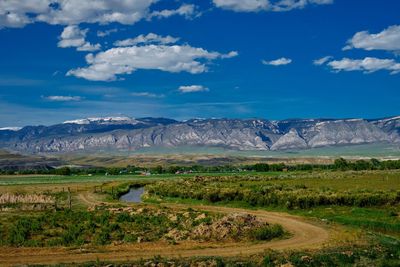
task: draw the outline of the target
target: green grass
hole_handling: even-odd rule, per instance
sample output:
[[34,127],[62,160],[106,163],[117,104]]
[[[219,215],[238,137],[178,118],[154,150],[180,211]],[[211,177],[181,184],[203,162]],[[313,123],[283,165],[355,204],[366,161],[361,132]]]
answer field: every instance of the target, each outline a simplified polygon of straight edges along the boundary
[[[163,197],[175,197],[207,200],[211,202],[238,201],[244,201],[254,206],[277,206],[292,209],[300,208],[304,209],[312,207],[333,205],[367,207],[400,204],[400,192],[398,184],[399,178],[399,172],[377,171],[361,173],[357,180],[353,180],[354,172],[329,172],[324,179],[324,173],[317,172],[305,175],[298,173],[267,177],[254,175],[242,176],[198,177],[193,179],[169,180],[154,183],[146,187],[149,193]],[[345,174],[341,179],[332,177]],[[308,177],[318,176],[312,180]],[[359,186],[351,186],[355,183]],[[387,178],[391,174],[391,179]]]
[[[325,220],[357,228],[400,236],[400,204],[387,204],[379,206],[335,205],[328,205],[305,207],[296,206],[288,208],[284,205],[277,204],[273,205],[261,205],[246,198],[247,201],[238,199],[236,192],[252,190],[250,196],[256,197],[261,188],[266,188],[266,195],[276,193],[276,197],[282,197],[279,192],[294,190],[294,197],[301,197],[301,194],[341,194],[346,191],[354,195],[366,196],[373,195],[395,194],[400,188],[400,171],[367,171],[359,172],[349,171],[345,172],[337,171],[308,173],[304,172],[288,173],[266,179],[254,176],[246,178],[245,176],[234,179],[216,179],[183,182],[178,180],[162,182],[161,190],[166,190],[167,195],[155,195],[144,201],[156,202],[161,197],[162,201],[183,203],[192,205],[201,204],[237,207],[249,209],[262,209],[289,212],[293,214]],[[209,199],[205,194],[214,190],[218,191],[218,200]],[[168,184],[175,184],[170,189],[174,191],[174,195],[168,195]],[[191,191],[196,192],[197,188],[204,191],[203,195],[198,195],[188,192]],[[180,196],[180,191],[173,188],[183,188]],[[197,200],[189,196],[198,196]],[[153,183],[149,188],[155,187]]]
[[[257,181],[239,181],[244,186],[261,186],[272,182],[275,184],[288,185],[292,186],[301,185],[314,189],[330,189],[338,191],[351,190],[400,190],[400,170],[393,170],[389,171],[385,170],[377,170],[375,171],[307,171],[279,172],[271,172],[263,173],[251,172],[235,174],[227,174],[215,175],[215,177],[222,176],[235,176],[244,177],[249,176],[258,177],[273,178],[273,180],[264,179],[260,179]],[[228,180],[218,182],[223,186],[231,186],[237,182]],[[214,175],[208,175],[209,177]]]
[[[251,174],[247,172],[239,173],[226,173],[223,172],[219,173],[203,173],[181,174],[178,175],[174,174],[153,174],[149,176],[137,175],[132,174],[114,175],[91,175],[93,176],[85,175],[57,176],[55,175],[39,175],[35,176],[29,175],[30,176],[18,175],[8,175],[0,176],[0,186],[5,185],[20,185],[43,184],[57,184],[80,183],[99,183],[119,181],[124,182],[132,181],[155,180],[173,179],[182,178],[190,178],[196,176],[207,176],[211,177],[226,176],[235,176],[239,175],[240,176],[248,175]],[[255,172],[250,175],[261,175],[267,177],[276,175],[280,174],[277,172],[259,173],[255,173]]]
[[348,190],[400,190],[400,171],[396,170],[397,171],[348,171],[346,172],[338,171],[318,172],[294,175],[294,179],[284,179],[279,182],[283,184],[292,185],[304,185],[310,188],[319,189],[324,189],[328,188],[339,191]]
[[117,182],[124,182],[140,180],[148,180],[169,179],[174,177],[170,175],[154,175],[150,176],[128,175],[111,175],[107,176],[103,175],[92,176],[84,175],[77,176],[28,176],[30,177],[19,176],[11,177],[13,176],[1,177],[0,175],[0,186],[5,185],[20,185],[43,184],[60,184],[83,183],[94,183]]
[[378,208],[343,207],[333,206],[327,208],[325,207],[319,207],[312,209],[291,211],[291,213],[309,217],[314,217],[327,220],[329,222],[334,222],[353,227],[360,228],[383,233],[393,234],[400,237],[400,207],[398,204],[397,206]]

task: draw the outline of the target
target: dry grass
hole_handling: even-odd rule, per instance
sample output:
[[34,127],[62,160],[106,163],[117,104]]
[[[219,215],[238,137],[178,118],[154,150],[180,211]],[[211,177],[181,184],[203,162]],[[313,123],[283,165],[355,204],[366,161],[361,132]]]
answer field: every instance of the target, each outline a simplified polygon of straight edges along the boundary
[[51,196],[42,194],[20,194],[6,193],[2,193],[4,194],[0,194],[0,204],[43,204],[54,203],[55,199]]

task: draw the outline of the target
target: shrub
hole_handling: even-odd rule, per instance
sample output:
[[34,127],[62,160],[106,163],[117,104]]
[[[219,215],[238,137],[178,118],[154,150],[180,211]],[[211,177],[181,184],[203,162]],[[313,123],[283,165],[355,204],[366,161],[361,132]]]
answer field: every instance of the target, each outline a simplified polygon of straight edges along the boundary
[[257,228],[250,231],[250,238],[256,240],[265,241],[270,240],[274,238],[281,237],[284,233],[284,231],[281,225],[275,224],[273,225],[268,225]]

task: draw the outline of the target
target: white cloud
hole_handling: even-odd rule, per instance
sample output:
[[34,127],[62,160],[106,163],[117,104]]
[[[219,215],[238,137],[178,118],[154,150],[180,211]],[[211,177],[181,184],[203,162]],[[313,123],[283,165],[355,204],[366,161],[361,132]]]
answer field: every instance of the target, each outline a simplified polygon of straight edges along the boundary
[[157,0],[126,0],[122,1],[118,0],[93,0],[89,1],[73,0],[66,1],[58,0],[58,8],[51,9],[50,12],[38,15],[37,21],[43,21],[52,24],[79,24],[84,22],[89,23],[95,23],[106,24],[114,22],[130,25],[135,23],[146,17],[150,7]]
[[400,25],[393,25],[384,30],[380,33],[372,34],[367,31],[362,31],[357,33],[347,42],[347,46],[344,47],[343,50],[347,50],[355,48],[360,49],[369,50],[367,51],[374,50],[380,50],[393,51],[395,52],[400,51]]
[[317,5],[332,4],[334,0],[281,0],[277,1],[265,0],[213,0],[214,6],[221,8],[238,12],[248,12],[271,11],[277,11],[275,12],[284,11],[288,11],[294,9],[300,9],[305,7],[308,5],[313,4]]
[[272,5],[272,11],[289,11],[295,9],[300,9],[304,8],[308,5],[313,5],[311,4],[318,5],[322,5],[331,4],[335,1],[333,0],[281,0]]
[[201,92],[205,92],[210,90],[208,88],[201,85],[191,85],[189,86],[181,86],[177,89],[182,93],[186,93]]
[[368,57],[362,59],[354,59],[344,58],[340,60],[333,60],[327,63],[327,66],[331,67],[334,71],[362,71],[365,73],[371,73],[382,70],[386,70],[391,72],[391,74],[396,74],[400,73],[400,63],[399,63],[392,59],[383,59]]
[[253,12],[257,11],[266,10],[270,7],[270,4],[268,0],[213,0],[213,2],[215,6],[221,8],[235,11],[240,12]]
[[49,101],[62,102],[77,101],[81,101],[82,99],[82,97],[78,96],[46,96],[42,97],[42,98]]
[[149,13],[148,19],[150,19],[154,17],[161,18],[167,18],[176,15],[184,16],[185,18],[190,19],[196,17],[198,17],[202,14],[196,11],[196,6],[192,4],[183,4],[177,9],[168,10],[154,11],[150,14]]
[[85,40],[88,29],[81,29],[77,26],[75,25],[72,25],[65,27],[60,37],[60,41],[58,43],[58,47],[65,48],[72,47],[76,47],[78,51],[96,51],[100,49],[101,48],[100,44],[96,44],[94,45],[90,43]]
[[168,17],[174,15],[180,15],[186,17],[193,17],[196,13],[194,5],[183,5],[179,8],[175,10],[170,10],[152,11],[150,7],[159,0],[91,0],[89,1],[75,0],[2,0],[0,3],[0,28],[7,27],[22,27],[29,23],[44,22],[55,25],[78,25],[82,23],[92,23],[107,24],[116,22],[122,24],[131,25],[143,19],[148,19],[152,17]]
[[228,58],[232,58],[237,56],[240,54],[236,51],[232,51],[227,54],[221,55],[221,58],[225,59]]
[[49,0],[40,0],[18,1],[4,0],[0,2],[0,28],[7,27],[18,28],[23,27],[27,24],[33,22],[35,18],[27,15],[28,14],[39,14],[49,12],[50,8],[49,6],[51,1]]
[[223,54],[216,52],[210,52],[202,48],[198,48],[187,45],[152,45],[121,47],[112,48],[94,55],[89,53],[85,58],[89,66],[83,68],[79,68],[68,71],[67,75],[71,75],[93,81],[109,81],[116,80],[118,75],[129,74],[139,69],[148,70],[157,70],[171,72],[175,73],[180,72],[188,72],[194,74],[206,72],[207,68],[208,62],[220,58],[233,57],[235,53]]
[[268,65],[277,66],[287,65],[293,62],[291,61],[293,60],[286,58],[283,57],[275,60],[269,61],[262,60],[262,62],[264,65]]
[[115,28],[114,29],[104,30],[105,31],[98,30],[97,32],[97,36],[100,37],[104,37],[108,36],[113,33],[115,33],[119,31],[119,29]]
[[153,33],[150,33],[146,35],[140,35],[134,38],[127,39],[123,40],[119,40],[114,43],[115,46],[131,46],[139,44],[148,44],[152,43],[167,44],[176,43],[179,39],[180,38],[175,38],[169,35],[164,37]]
[[327,57],[323,57],[319,59],[314,60],[313,63],[315,65],[319,65],[317,66],[323,65],[334,57],[330,56],[325,56]]
[[85,44],[77,48],[78,51],[86,51],[91,52],[96,51],[101,49],[101,45],[97,43],[98,44],[92,44],[88,42],[85,43]]
[[135,92],[130,94],[133,96],[138,97],[156,98],[162,98],[166,96],[163,94],[158,94],[147,92]]

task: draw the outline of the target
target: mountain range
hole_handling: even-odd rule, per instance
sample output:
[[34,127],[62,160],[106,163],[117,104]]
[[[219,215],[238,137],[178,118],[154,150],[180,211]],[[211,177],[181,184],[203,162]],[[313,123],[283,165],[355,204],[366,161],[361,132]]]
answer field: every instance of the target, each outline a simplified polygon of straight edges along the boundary
[[220,147],[237,150],[301,150],[319,147],[352,145],[356,144],[387,143],[400,144],[400,116],[382,119],[301,119],[275,120],[253,119],[195,119],[180,121],[164,118],[144,118],[136,119],[125,117],[90,118],[67,121],[59,124],[48,126],[28,126],[21,128],[0,128],[0,148],[28,153],[58,153],[103,150],[133,151],[151,147],[173,147],[188,146]]

